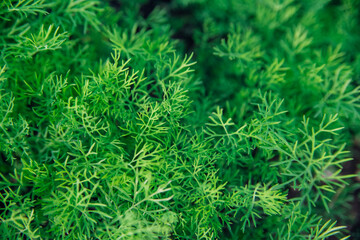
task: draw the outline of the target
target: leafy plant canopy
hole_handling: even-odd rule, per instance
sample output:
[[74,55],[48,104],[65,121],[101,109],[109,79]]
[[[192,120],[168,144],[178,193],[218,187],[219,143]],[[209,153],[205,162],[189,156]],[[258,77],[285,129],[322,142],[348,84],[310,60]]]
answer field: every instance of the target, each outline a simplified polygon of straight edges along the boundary
[[302,239],[346,239],[359,233],[345,230],[357,220],[351,209],[358,186],[355,182],[356,171],[343,171],[343,167],[352,163],[351,146],[355,146],[359,134],[360,106],[360,43],[359,0],[332,1],[328,0],[186,0],[160,1],[138,0],[129,1],[67,0],[5,0],[0,2],[0,231],[3,239]]

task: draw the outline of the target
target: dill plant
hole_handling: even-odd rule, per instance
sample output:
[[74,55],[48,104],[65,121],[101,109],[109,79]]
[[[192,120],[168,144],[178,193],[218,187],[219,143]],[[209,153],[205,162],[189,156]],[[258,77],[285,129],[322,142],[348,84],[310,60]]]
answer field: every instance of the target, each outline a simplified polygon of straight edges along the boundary
[[148,1],[46,0],[5,0],[0,3],[0,157],[1,163],[0,202],[0,231],[4,239],[324,239],[331,237],[347,238],[345,227],[336,224],[336,219],[348,224],[352,217],[345,217],[348,210],[339,206],[351,201],[350,189],[358,187],[348,185],[354,175],[342,173],[343,164],[351,160],[347,144],[356,130],[359,117],[359,88],[356,81],[359,74],[355,59],[359,59],[358,38],[357,17],[358,0],[348,0],[338,3],[323,1],[267,0],[263,1],[201,0]]

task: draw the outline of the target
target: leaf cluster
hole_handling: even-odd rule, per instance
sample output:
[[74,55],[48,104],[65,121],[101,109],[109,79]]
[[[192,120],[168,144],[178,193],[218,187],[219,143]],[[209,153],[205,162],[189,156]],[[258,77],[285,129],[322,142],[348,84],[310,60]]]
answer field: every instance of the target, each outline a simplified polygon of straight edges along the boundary
[[[351,20],[357,13],[351,10],[351,6],[358,6],[357,1],[345,1],[338,6],[327,1],[268,0],[264,1],[203,0],[177,0],[155,4],[143,0],[119,1],[120,7],[112,1],[82,0],[7,0],[0,3],[0,180],[0,231],[6,239],[299,239],[326,239],[330,237],[346,238],[345,226],[337,226],[336,221],[344,211],[337,207],[352,200],[347,194],[349,179],[356,175],[342,173],[343,165],[352,159],[346,145],[359,117],[359,88],[353,79],[360,75],[353,59],[359,55],[354,44],[356,39],[341,38],[357,28]],[[320,34],[331,25],[335,26],[328,40]],[[332,11],[344,13],[332,19]]]

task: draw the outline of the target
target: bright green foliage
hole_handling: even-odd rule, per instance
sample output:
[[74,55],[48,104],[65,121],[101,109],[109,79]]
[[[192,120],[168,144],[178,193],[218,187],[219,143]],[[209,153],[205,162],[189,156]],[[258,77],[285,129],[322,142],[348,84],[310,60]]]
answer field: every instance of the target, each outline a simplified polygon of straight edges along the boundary
[[352,193],[359,186],[348,184],[354,176],[342,174],[343,164],[351,160],[349,149],[352,134],[358,134],[360,99],[358,81],[360,75],[359,22],[358,18],[359,0],[334,1],[256,0],[191,0],[155,1],[39,0],[4,0],[0,4],[0,230],[4,239],[323,239],[331,236],[345,239],[349,233],[335,222],[350,224],[353,219],[347,212]]

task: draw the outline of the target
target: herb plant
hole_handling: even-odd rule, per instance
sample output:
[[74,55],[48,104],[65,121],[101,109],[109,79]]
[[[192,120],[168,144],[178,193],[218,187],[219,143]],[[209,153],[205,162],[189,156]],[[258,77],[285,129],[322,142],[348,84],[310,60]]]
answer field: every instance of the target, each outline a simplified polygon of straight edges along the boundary
[[354,183],[355,174],[342,172],[343,167],[353,159],[349,148],[358,135],[360,112],[359,62],[360,57],[359,0],[332,1],[328,0],[240,0],[106,1],[88,0],[5,0],[0,3],[0,232],[4,239],[319,239],[350,237],[345,225],[351,225],[354,220],[348,209],[358,185]]

